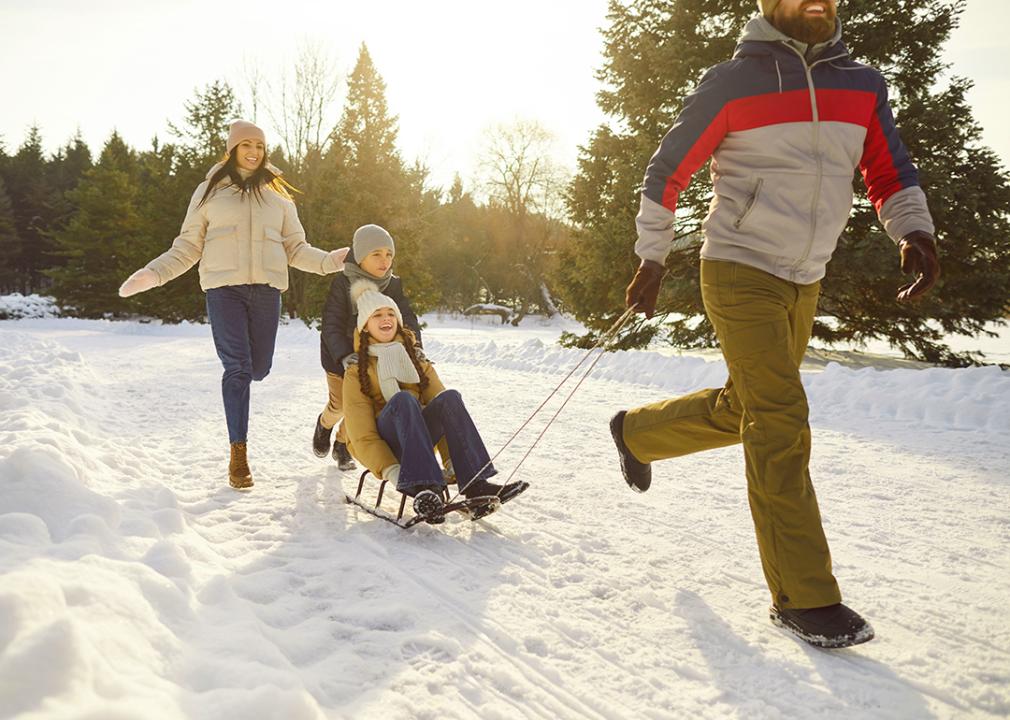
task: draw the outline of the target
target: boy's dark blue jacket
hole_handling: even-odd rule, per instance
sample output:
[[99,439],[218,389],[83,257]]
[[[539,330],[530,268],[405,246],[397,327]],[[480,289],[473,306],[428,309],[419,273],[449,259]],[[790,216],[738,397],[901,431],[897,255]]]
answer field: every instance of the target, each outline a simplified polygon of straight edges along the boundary
[[[350,298],[350,280],[343,272],[334,275],[323,311],[321,333],[321,364],[326,371],[340,376],[344,376],[343,358],[353,353],[353,336],[357,321],[357,310]],[[402,315],[405,326],[414,333],[418,345],[421,346],[421,334],[418,319],[403,292],[401,279],[394,275],[386,288],[382,293],[395,301]]]

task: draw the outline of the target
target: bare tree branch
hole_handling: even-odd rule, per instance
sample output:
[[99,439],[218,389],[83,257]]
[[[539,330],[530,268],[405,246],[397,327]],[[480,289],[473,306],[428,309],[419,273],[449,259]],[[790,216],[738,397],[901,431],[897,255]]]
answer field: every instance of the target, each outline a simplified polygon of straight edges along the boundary
[[520,218],[530,213],[539,213],[552,217],[559,217],[563,211],[562,193],[567,179],[566,173],[551,157],[555,137],[538,123],[526,120],[517,120],[509,124],[500,124],[487,130],[485,147],[479,159],[479,170],[483,178],[479,184],[492,201],[499,203],[515,216]]
[[259,59],[255,57],[244,56],[243,61],[243,74],[250,100],[251,110],[251,121],[255,124],[258,120],[258,112],[260,103],[263,97],[265,78]]
[[272,123],[279,134],[286,158],[295,172],[301,171],[307,158],[314,154],[325,154],[337,123],[336,101],[342,78],[336,65],[320,44],[305,42],[300,47],[297,60],[292,71],[283,73],[272,83],[267,83],[271,100],[269,113]]

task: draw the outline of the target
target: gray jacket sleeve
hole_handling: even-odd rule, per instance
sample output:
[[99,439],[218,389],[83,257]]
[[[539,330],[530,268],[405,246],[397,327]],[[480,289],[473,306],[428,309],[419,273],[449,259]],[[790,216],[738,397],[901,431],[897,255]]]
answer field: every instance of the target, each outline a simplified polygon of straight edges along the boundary
[[886,232],[896,243],[912,232],[919,231],[935,236],[935,229],[924,192],[919,186],[912,186],[901,190],[894,194],[883,203],[878,212],[878,216]]
[[668,255],[674,248],[673,240],[675,232],[674,227],[675,213],[642,193],[639,213],[636,217],[636,225],[638,238],[635,245],[635,254],[643,260],[650,260],[664,264]]

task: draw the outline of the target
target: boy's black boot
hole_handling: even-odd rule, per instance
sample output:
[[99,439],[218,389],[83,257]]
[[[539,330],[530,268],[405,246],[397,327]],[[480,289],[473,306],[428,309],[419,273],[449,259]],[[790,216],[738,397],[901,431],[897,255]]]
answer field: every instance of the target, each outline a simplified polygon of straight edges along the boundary
[[333,450],[332,454],[333,458],[338,464],[338,468],[342,471],[351,471],[357,468],[355,461],[348,450],[346,444],[336,439],[333,444]]
[[316,456],[322,458],[326,456],[330,451],[330,443],[332,428],[326,428],[321,425],[321,414],[317,419],[313,439],[313,450]]

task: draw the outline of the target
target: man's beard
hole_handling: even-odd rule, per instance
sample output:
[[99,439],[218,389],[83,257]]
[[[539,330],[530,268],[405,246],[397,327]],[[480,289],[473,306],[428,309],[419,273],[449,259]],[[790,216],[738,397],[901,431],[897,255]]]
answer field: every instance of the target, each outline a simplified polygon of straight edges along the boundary
[[811,45],[828,41],[833,37],[836,27],[836,14],[831,6],[827,6],[824,16],[805,16],[802,6],[794,15],[777,14],[774,18],[774,23],[778,29],[787,35],[801,42]]

